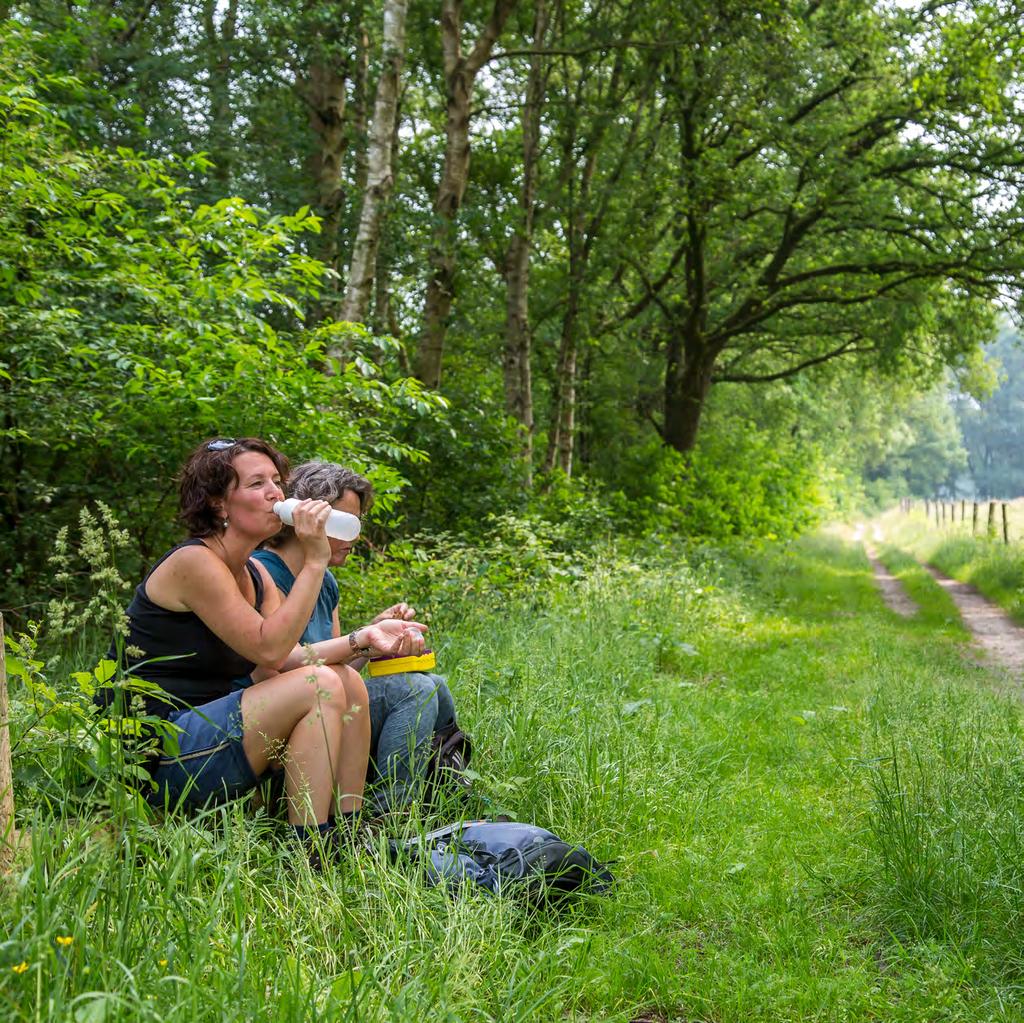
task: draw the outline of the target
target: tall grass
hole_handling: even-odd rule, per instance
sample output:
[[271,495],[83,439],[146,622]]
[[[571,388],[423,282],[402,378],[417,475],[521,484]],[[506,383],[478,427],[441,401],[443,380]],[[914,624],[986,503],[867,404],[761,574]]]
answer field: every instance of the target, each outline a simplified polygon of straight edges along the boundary
[[932,938],[952,944],[963,957],[971,959],[979,975],[1019,985],[1024,977],[1019,935],[1024,918],[1024,757],[1020,755],[1021,731],[1019,717],[966,694],[950,694],[945,706],[929,706],[929,713],[906,725],[902,738],[874,773],[872,829],[882,861],[876,897],[886,923],[903,942]]
[[543,824],[614,862],[617,883],[608,896],[581,898],[557,914],[505,897],[430,889],[412,869],[389,862],[383,839],[430,823],[417,812],[391,824],[369,851],[347,851],[322,874],[312,874],[280,825],[245,803],[160,823],[23,804],[29,843],[14,872],[0,879],[0,1007],[11,1020],[605,1020],[1018,1019],[1017,866],[1018,709],[976,685],[984,672],[961,661],[954,635],[897,620],[882,606],[861,553],[818,540],[741,554],[698,553],[695,568],[662,552],[657,563],[604,558],[578,583],[549,579],[543,590],[457,622],[449,607],[435,646],[476,746],[477,800],[469,812],[502,813]]

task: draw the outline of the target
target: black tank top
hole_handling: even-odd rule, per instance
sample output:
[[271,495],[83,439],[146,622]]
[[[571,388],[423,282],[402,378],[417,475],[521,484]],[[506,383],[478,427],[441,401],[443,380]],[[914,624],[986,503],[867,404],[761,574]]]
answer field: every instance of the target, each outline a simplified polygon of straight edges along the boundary
[[[144,656],[125,654],[125,663],[134,676],[156,683],[167,693],[171,701],[148,696],[144,700],[146,713],[166,717],[175,710],[187,706],[198,706],[226,695],[232,691],[234,680],[247,676],[256,665],[237,653],[212,632],[194,612],[170,611],[152,602],[146,594],[146,584],[152,574],[170,555],[184,547],[202,545],[202,540],[194,537],[171,549],[157,562],[139,585],[127,610],[129,633],[125,643],[127,648],[136,647],[144,651]],[[260,611],[264,594],[262,577],[252,562],[247,560],[246,566],[255,587],[255,610]],[[152,659],[172,656],[173,660],[152,661]]]

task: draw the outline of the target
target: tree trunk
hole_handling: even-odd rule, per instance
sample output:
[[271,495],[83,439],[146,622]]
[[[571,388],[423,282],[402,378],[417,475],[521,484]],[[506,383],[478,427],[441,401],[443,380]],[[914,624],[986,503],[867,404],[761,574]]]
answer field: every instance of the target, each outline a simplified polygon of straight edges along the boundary
[[663,441],[682,454],[694,448],[703,411],[711,385],[712,373],[717,354],[695,340],[685,342],[677,331],[668,342],[665,383]]
[[553,427],[549,440],[549,448],[546,460],[546,468],[548,472],[557,467],[568,477],[572,476],[575,430],[577,353],[576,322],[577,318],[578,294],[571,292],[568,301],[573,308],[567,311],[563,321],[556,380],[557,394],[553,415]]
[[[380,228],[374,272],[374,297],[373,330],[377,333],[386,333],[400,340],[400,331],[394,309],[391,282],[391,272],[394,255],[390,224],[386,217],[382,217]],[[391,165],[393,177],[398,163],[399,145],[399,135],[398,131],[401,115],[400,110],[396,115],[391,144]],[[404,343],[399,349],[399,360],[403,375],[412,376],[412,371]]]
[[[523,459],[526,470],[526,487],[532,483],[534,413],[532,400],[531,333],[529,318],[529,275],[536,201],[541,106],[544,100],[546,73],[542,56],[536,53],[531,56],[525,97],[522,112],[523,156],[523,177],[519,200],[518,222],[506,259],[507,301],[504,362],[506,409],[523,427]],[[543,46],[547,28],[546,0],[536,0],[532,43],[537,50]]]
[[209,117],[208,144],[214,166],[212,175],[220,193],[216,198],[223,198],[230,190],[232,164],[232,144],[233,112],[231,98],[231,71],[232,51],[237,29],[237,0],[230,0],[218,30],[215,15],[218,5],[214,0],[204,0],[203,19],[208,59],[208,87],[210,107]]
[[361,23],[357,30],[357,37],[350,137],[357,140],[354,156],[354,166],[353,181],[356,194],[362,196],[365,192],[368,175],[368,142],[362,141],[368,139],[369,101],[370,39],[365,24]]
[[446,96],[445,154],[443,168],[434,204],[435,227],[428,257],[430,270],[424,305],[423,326],[416,361],[416,376],[428,386],[436,389],[440,384],[443,349],[454,292],[456,219],[464,195],[468,174],[470,153],[469,138],[470,107],[476,75],[489,57],[517,0],[495,0],[490,16],[468,57],[462,56],[461,39],[462,0],[442,0],[441,28]]
[[348,143],[345,128],[347,77],[344,70],[318,61],[311,66],[306,91],[310,109],[310,125],[317,137],[318,147],[312,159],[312,171],[315,183],[316,202],[322,221],[322,245],[320,257],[327,265],[336,268],[338,248],[338,231],[344,195],[342,169]]
[[[333,270],[339,271],[340,234],[345,200],[345,168],[351,134],[348,95],[351,77],[359,59],[359,35],[364,4],[360,3],[344,8],[340,3],[330,4],[330,31],[316,38],[309,57],[307,76],[297,84],[307,107],[310,127],[316,139],[315,150],[310,160],[310,171],[313,182],[313,202],[322,222],[317,257]],[[311,313],[313,320],[328,318],[336,310],[338,298],[329,287]]]
[[363,322],[366,317],[373,283],[380,238],[383,210],[394,185],[393,148],[397,116],[397,102],[401,70],[405,52],[405,28],[408,0],[386,0],[384,15],[383,64],[377,87],[368,153],[367,180],[356,239],[349,270],[345,297],[340,319]]
[[[592,188],[599,153],[607,130],[620,106],[623,58],[620,50],[613,67],[604,104],[606,114],[580,136],[575,121],[570,118],[562,146],[560,178],[568,188],[567,213],[561,222],[568,246],[569,277],[565,311],[563,319],[544,471],[549,474],[556,467],[572,477],[576,431],[577,373],[579,318],[592,248],[602,229],[604,217],[617,184],[633,152],[633,143],[640,120],[639,111],[636,112],[630,140],[604,187],[604,195],[594,202]],[[577,82],[575,98],[567,96],[569,110],[581,109],[585,78],[581,76]],[[577,143],[583,138],[583,164],[577,169]],[[571,80],[563,60],[564,82]]]

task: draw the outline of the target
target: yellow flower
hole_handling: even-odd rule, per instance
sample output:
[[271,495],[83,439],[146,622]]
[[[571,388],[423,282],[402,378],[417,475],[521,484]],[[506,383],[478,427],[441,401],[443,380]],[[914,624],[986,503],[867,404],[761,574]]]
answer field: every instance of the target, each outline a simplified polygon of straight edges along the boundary
[[75,937],[68,935],[57,935],[56,940],[57,944],[63,947],[69,947],[73,942]]
[[166,967],[168,964],[168,959],[164,958],[158,961],[158,964],[162,967]]
[[12,971],[18,974],[22,974],[28,970],[28,962],[23,961],[18,964],[11,967]]

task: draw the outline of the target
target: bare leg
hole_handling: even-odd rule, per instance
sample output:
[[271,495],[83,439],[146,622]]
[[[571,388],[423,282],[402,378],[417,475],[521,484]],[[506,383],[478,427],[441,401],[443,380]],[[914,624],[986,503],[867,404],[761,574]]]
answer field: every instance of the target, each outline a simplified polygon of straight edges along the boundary
[[358,672],[344,665],[330,665],[337,674],[344,689],[348,711],[343,727],[341,754],[336,764],[336,787],[340,797],[339,808],[342,813],[360,809],[362,805],[370,747],[371,727],[368,696],[365,684]]
[[244,691],[241,704],[244,727],[243,747],[254,772],[258,775],[277,762],[284,765],[289,819],[292,824],[313,824],[326,822],[335,792],[342,751],[342,732],[348,709],[345,687],[337,673],[328,667],[302,667],[255,684]]

